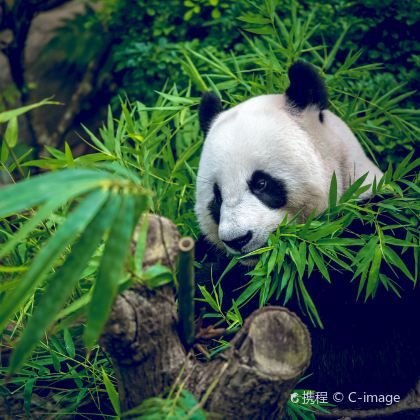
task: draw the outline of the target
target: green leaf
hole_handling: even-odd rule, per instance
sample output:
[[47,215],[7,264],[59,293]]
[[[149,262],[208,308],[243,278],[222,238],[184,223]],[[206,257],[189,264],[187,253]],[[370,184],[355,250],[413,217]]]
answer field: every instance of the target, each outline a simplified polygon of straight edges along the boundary
[[51,349],[49,349],[50,354],[53,365],[56,372],[61,372],[61,365],[59,359],[55,353],[55,351]]
[[0,248],[0,259],[7,255],[10,251],[14,249],[16,245],[24,240],[40,223],[46,219],[57,209],[73,198],[82,194],[85,190],[85,184],[68,190],[64,193],[58,193],[54,196],[35,213],[9,240],[5,245]]
[[400,269],[408,278],[414,282],[416,282],[415,278],[412,275],[406,265],[403,261],[393,249],[389,247],[384,247],[385,260],[389,265],[389,263]]
[[75,348],[73,340],[69,330],[67,328],[65,329],[64,330],[64,342],[66,351],[68,355],[72,358],[76,357],[75,356]]
[[9,121],[4,135],[4,139],[7,144],[9,148],[13,148],[16,146],[18,138],[18,132],[17,117],[12,117]]
[[247,14],[239,17],[237,19],[244,22],[252,24],[270,24],[270,19],[266,18],[261,17],[263,16]]
[[210,306],[211,308],[217,312],[219,312],[220,309],[216,301],[207,290],[205,287],[206,286],[198,285],[199,289],[203,296],[205,300]]
[[67,163],[69,166],[74,165],[74,159],[70,148],[67,142],[65,142],[65,159]]
[[318,253],[315,247],[311,244],[309,246],[309,252],[314,261],[314,262],[316,266],[323,276],[328,282],[331,282],[328,270],[325,264],[323,259]]
[[374,294],[377,288],[378,284],[379,272],[382,259],[382,253],[379,244],[375,249],[371,265],[369,272],[367,285],[366,290],[365,300],[370,296]]
[[87,127],[82,124],[81,124],[83,128],[87,133],[88,134],[90,139],[97,148],[107,155],[112,156],[113,156],[112,152],[104,145],[102,141],[97,138]]
[[364,182],[368,175],[368,173],[365,173],[365,174],[356,180],[344,193],[341,197],[339,201],[340,203],[344,203],[348,201],[352,198],[354,198],[355,195]]
[[259,248],[244,255],[238,258],[238,259],[247,258],[251,256],[259,255],[264,253],[273,249],[273,246],[267,246],[265,247]]
[[2,141],[1,144],[0,161],[1,162],[5,165],[7,161],[9,156],[9,150],[6,141]]
[[397,246],[408,247],[418,247],[418,245],[407,240],[403,240],[386,235],[383,235],[384,241],[385,243]]
[[291,269],[290,277],[287,283],[287,286],[284,301],[284,305],[288,302],[292,295],[295,283],[296,275],[296,269],[294,268]]
[[325,61],[324,68],[324,70],[327,70],[332,64],[333,63],[337,53],[339,50],[343,40],[350,26],[346,23],[342,31],[339,32],[341,32],[339,37],[336,41],[333,47],[327,57]]
[[337,181],[336,174],[334,171],[333,173],[330,185],[329,194],[329,207],[330,209],[334,209],[336,207],[337,199]]
[[30,378],[25,384],[23,393],[24,401],[24,407],[26,419],[31,417],[30,412],[31,402],[33,389],[36,379],[37,378]]
[[410,165],[409,163],[413,156],[414,152],[412,152],[406,156],[398,165],[393,174],[393,180],[398,180],[408,173],[412,170],[420,165],[420,158],[418,158],[413,162]]
[[108,192],[101,190],[91,193],[69,216],[47,243],[36,256],[29,269],[23,277],[15,289],[5,296],[0,307],[0,330],[2,330],[19,306],[34,290],[42,281],[49,272],[58,258],[64,251],[76,238],[82,232],[95,216],[106,200]]
[[267,302],[267,300],[269,295],[271,283],[271,277],[267,274],[265,277],[262,287],[260,291],[259,301],[259,305],[260,307],[264,306]]
[[243,29],[247,31],[248,32],[261,35],[273,35],[274,32],[272,27],[268,26],[263,26],[265,27],[244,27]]
[[123,273],[124,265],[131,242],[134,225],[135,210],[134,207],[134,197],[130,195],[123,195],[122,199],[117,194],[113,198],[113,205],[119,208],[117,215],[113,221],[110,220],[111,230],[102,257],[87,316],[87,322],[84,333],[84,339],[87,347],[89,348],[93,346],[100,335],[107,320],[113,304],[116,295],[118,291],[118,285]]
[[240,306],[241,306],[255,295],[258,291],[264,284],[264,280],[252,280],[249,285],[241,294],[236,301],[239,307]]
[[276,248],[274,248],[271,253],[266,266],[267,268],[267,277],[272,272],[276,263],[278,253],[278,249]]
[[308,314],[312,322],[315,324],[313,317],[314,316],[317,323],[321,328],[323,328],[323,324],[321,320],[315,305],[304,284],[303,280],[300,278],[298,279],[299,285],[299,289],[302,295],[304,302],[306,309],[307,307]]
[[[32,317],[29,321],[11,357],[9,368],[10,375],[16,371],[26,360],[31,352],[43,335],[48,326],[53,322],[58,311],[65,303],[81,276],[92,255],[99,245],[104,234],[111,224],[114,214],[113,200],[112,200],[99,211],[95,211],[96,215],[76,244],[73,246],[72,251],[64,263],[47,284],[45,291],[35,309]],[[94,205],[90,199],[95,198],[95,202],[102,197],[96,193],[94,193],[84,201],[89,202],[90,206]],[[108,194],[104,190],[99,192],[106,198]],[[104,200],[100,200],[101,206]]]
[[13,118],[15,118],[31,110],[39,107],[45,105],[56,105],[60,104],[59,102],[51,101],[47,99],[46,99],[37,103],[18,108],[8,111],[0,112],[0,123],[8,122],[9,121]]
[[119,395],[116,389],[110,380],[104,369],[102,367],[102,374],[105,387],[110,401],[117,416],[119,417],[121,414]]
[[160,264],[155,264],[144,271],[141,276],[142,279],[145,283],[148,288],[155,288],[160,287],[173,281],[173,273],[171,269],[167,267]]
[[281,280],[279,283],[276,295],[276,301],[280,296],[280,295],[283,290],[288,284],[292,269],[290,264],[284,264],[284,268],[283,272],[281,276]]
[[187,105],[194,105],[197,103],[197,99],[189,97],[183,97],[181,96],[168,94],[163,92],[158,92],[157,90],[158,95],[166,99],[172,103],[176,104]]
[[67,191],[70,196],[73,187],[85,192],[101,185],[104,181],[113,179],[111,175],[106,173],[93,170],[81,169],[67,169],[58,172],[54,172],[40,175],[0,189],[0,217],[5,217],[12,214],[37,205],[56,196],[58,191],[64,194]]
[[290,250],[290,255],[296,267],[298,272],[299,278],[302,278],[305,270],[306,262],[306,246],[305,242],[301,242],[299,248],[297,248],[296,243],[292,242],[290,244],[289,252]]
[[336,223],[328,223],[330,224],[325,224],[322,226],[305,235],[305,239],[315,242],[319,241],[320,239],[330,235],[336,233],[337,231],[342,229],[342,227]]
[[206,420],[207,417],[205,412],[200,406],[199,408],[199,403],[196,399],[191,393],[184,389],[181,392],[182,398],[179,403],[183,411],[187,409],[190,411],[182,413],[180,418],[184,418],[194,420]]

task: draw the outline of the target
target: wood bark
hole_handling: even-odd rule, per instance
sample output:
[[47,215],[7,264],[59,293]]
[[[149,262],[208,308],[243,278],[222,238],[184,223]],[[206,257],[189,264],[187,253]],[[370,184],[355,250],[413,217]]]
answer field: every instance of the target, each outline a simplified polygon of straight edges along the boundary
[[[232,340],[230,348],[218,358],[208,363],[199,362],[191,352],[186,351],[179,336],[176,302],[173,287],[169,285],[154,290],[138,285],[120,294],[116,302],[101,342],[112,358],[118,381],[122,408],[126,410],[137,406],[146,398],[161,394],[177,380],[190,391],[207,411],[227,419],[277,418],[282,416],[287,399],[297,380],[309,364],[311,353],[309,332],[298,317],[286,309],[279,307],[267,307],[254,312],[245,322],[243,327]],[[178,251],[178,235],[173,224],[166,219],[150,216],[148,231],[147,252],[144,258],[145,267],[158,262],[174,267]]]

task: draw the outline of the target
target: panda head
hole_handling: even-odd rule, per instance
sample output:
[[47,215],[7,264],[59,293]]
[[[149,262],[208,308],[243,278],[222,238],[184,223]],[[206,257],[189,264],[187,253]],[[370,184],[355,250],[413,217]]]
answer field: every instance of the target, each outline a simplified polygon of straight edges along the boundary
[[323,81],[313,67],[303,62],[297,62],[289,70],[290,85],[284,95],[265,95],[252,98],[224,112],[219,98],[211,93],[204,93],[199,108],[200,125],[206,136],[201,156],[197,177],[196,200],[195,210],[202,232],[209,241],[232,254],[245,254],[264,246],[270,233],[274,231],[286,216],[296,216],[303,219],[313,211],[322,211],[327,206],[329,186],[332,173],[327,167],[317,145],[317,134],[326,123],[324,119],[327,106],[327,92]]

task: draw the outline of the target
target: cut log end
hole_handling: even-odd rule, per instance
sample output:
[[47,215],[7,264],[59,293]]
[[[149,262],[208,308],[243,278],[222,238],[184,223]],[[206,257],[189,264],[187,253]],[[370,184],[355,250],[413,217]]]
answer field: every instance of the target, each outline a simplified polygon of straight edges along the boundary
[[191,237],[183,237],[179,240],[179,244],[178,244],[180,252],[187,252],[191,251],[194,247],[195,242],[194,241]]
[[251,342],[252,357],[260,372],[272,377],[276,377],[286,380],[294,378],[304,371],[310,362],[311,352],[310,337],[307,330],[297,316],[284,308],[266,308],[255,313],[249,325],[248,337]]

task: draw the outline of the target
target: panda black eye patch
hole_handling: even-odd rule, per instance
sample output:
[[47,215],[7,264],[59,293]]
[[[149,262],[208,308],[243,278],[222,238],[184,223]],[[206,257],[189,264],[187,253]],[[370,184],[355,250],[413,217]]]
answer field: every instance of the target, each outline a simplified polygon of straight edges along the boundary
[[213,187],[213,191],[214,195],[213,199],[209,202],[208,208],[212,217],[216,224],[220,224],[220,210],[222,203],[222,197],[221,192],[219,187],[216,182]]
[[287,193],[285,185],[283,181],[275,178],[261,170],[258,170],[253,173],[251,178],[248,182],[249,189],[263,204],[272,209],[277,209],[283,207],[287,201]]

